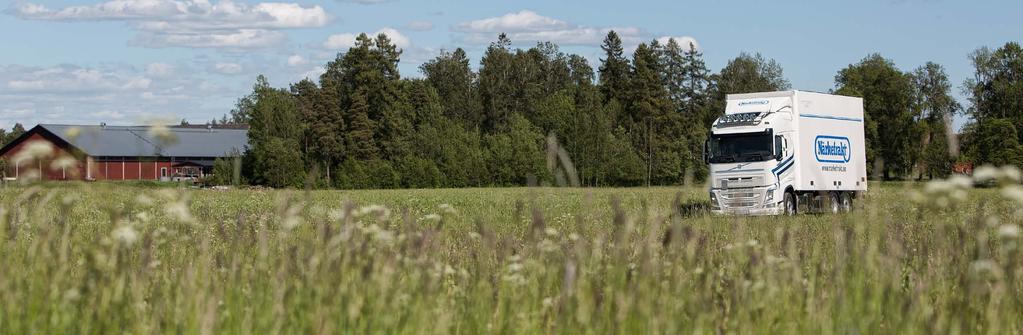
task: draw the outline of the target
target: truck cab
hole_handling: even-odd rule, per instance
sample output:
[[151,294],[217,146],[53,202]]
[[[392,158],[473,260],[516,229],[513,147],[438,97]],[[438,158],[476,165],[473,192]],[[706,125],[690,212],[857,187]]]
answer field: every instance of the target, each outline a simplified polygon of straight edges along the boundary
[[822,198],[832,201],[834,211],[848,210],[855,193],[866,189],[865,166],[861,99],[801,91],[787,91],[732,95],[728,96],[725,113],[713,123],[704,151],[704,158],[709,167],[709,194],[712,212],[718,214],[749,215],[764,215],[795,214],[801,200],[805,205],[823,204]]

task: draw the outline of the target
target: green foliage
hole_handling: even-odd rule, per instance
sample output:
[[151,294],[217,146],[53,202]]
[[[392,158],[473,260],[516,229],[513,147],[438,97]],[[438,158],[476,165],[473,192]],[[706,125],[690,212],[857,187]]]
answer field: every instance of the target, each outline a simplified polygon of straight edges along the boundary
[[988,119],[966,128],[964,132],[964,144],[966,144],[966,156],[973,160],[976,164],[1009,165],[1023,166],[1023,148],[1020,144],[1018,130],[1009,119]]
[[931,177],[946,177],[952,170],[952,163],[955,157],[949,139],[955,136],[951,125],[953,116],[961,110],[960,106],[951,95],[951,85],[943,67],[933,62],[929,62],[913,71],[911,78],[916,89],[918,114],[917,118],[922,136],[922,141],[919,156],[920,173],[921,177],[925,174]]
[[438,57],[422,64],[420,68],[429,84],[436,89],[446,115],[450,118],[464,121],[464,126],[471,128],[481,126],[483,121],[478,90],[475,83],[477,76],[470,67],[470,62],[464,50],[458,48],[453,52],[442,51]]
[[1018,42],[1010,42],[993,51],[986,47],[976,50],[970,57],[975,69],[974,78],[968,79],[964,84],[964,90],[969,96],[970,105],[967,111],[975,123],[967,126],[964,133],[963,148],[970,159],[977,164],[995,164],[1006,163],[1019,164],[1021,136],[1018,131],[1023,125],[1023,49]]
[[270,87],[265,77],[258,76],[253,95],[254,99],[250,117],[249,142],[249,153],[254,165],[252,178],[255,183],[275,187],[302,187],[306,173],[300,144],[305,130],[295,103],[295,98],[287,91]]
[[620,38],[617,33],[612,30],[608,32],[601,47],[604,53],[604,58],[601,59],[601,65],[599,68],[601,89],[605,103],[615,99],[622,103],[624,96],[628,90],[630,64],[624,53],[624,49]]
[[914,118],[917,109],[915,91],[911,75],[904,73],[895,67],[894,63],[878,54],[873,54],[839,72],[835,79],[837,87],[836,94],[864,97],[865,131],[867,146],[867,163],[873,176],[882,176],[887,179],[908,174],[913,164],[913,157],[918,153],[921,134]]
[[538,182],[549,181],[549,172],[546,168],[546,156],[543,151],[545,144],[545,138],[536,127],[523,117],[513,114],[509,121],[508,132],[484,135],[484,143],[486,150],[484,154],[489,166],[490,180],[494,185],[525,185],[530,179]]
[[241,176],[242,166],[242,157],[235,155],[236,156],[215,159],[212,172],[212,177],[207,180],[207,183],[213,185],[232,185],[237,186],[242,184]]
[[15,123],[10,132],[8,132],[4,129],[0,129],[0,148],[7,144],[13,141],[19,137],[27,131],[21,123]]

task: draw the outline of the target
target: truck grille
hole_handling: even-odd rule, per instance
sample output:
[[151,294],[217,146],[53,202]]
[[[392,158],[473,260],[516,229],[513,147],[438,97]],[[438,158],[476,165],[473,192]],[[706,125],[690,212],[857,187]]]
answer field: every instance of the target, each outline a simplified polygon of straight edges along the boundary
[[755,176],[753,177],[742,177],[722,178],[718,179],[718,183],[720,188],[741,188],[763,186],[764,184],[764,177],[760,176]]
[[726,191],[721,193],[722,202],[725,207],[733,208],[738,207],[752,207],[760,204],[762,195],[756,192],[742,191]]

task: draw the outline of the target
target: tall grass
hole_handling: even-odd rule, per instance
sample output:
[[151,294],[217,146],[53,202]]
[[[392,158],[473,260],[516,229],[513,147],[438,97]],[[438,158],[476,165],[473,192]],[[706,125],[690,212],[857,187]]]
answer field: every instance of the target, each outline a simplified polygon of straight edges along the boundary
[[1023,260],[1015,186],[973,190],[968,183],[950,180],[921,187],[910,184],[874,185],[853,214],[760,218],[715,217],[683,209],[700,207],[705,191],[697,188],[593,189],[542,188],[384,191],[319,191],[307,192],[252,190],[216,191],[92,184],[9,187],[0,193],[0,333],[760,333],[1018,333],[1023,331]]

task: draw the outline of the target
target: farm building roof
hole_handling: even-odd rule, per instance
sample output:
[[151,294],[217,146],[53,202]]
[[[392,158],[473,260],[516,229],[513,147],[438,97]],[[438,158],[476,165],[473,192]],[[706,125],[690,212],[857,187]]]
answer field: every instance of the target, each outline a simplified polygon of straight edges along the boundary
[[[232,154],[244,152],[247,142],[247,129],[214,127],[168,126],[164,134],[170,136],[161,136],[151,131],[152,126],[71,125],[41,124],[37,127],[42,128],[91,156],[152,157],[156,156],[173,157],[224,157]],[[162,142],[158,137],[165,138]]]

